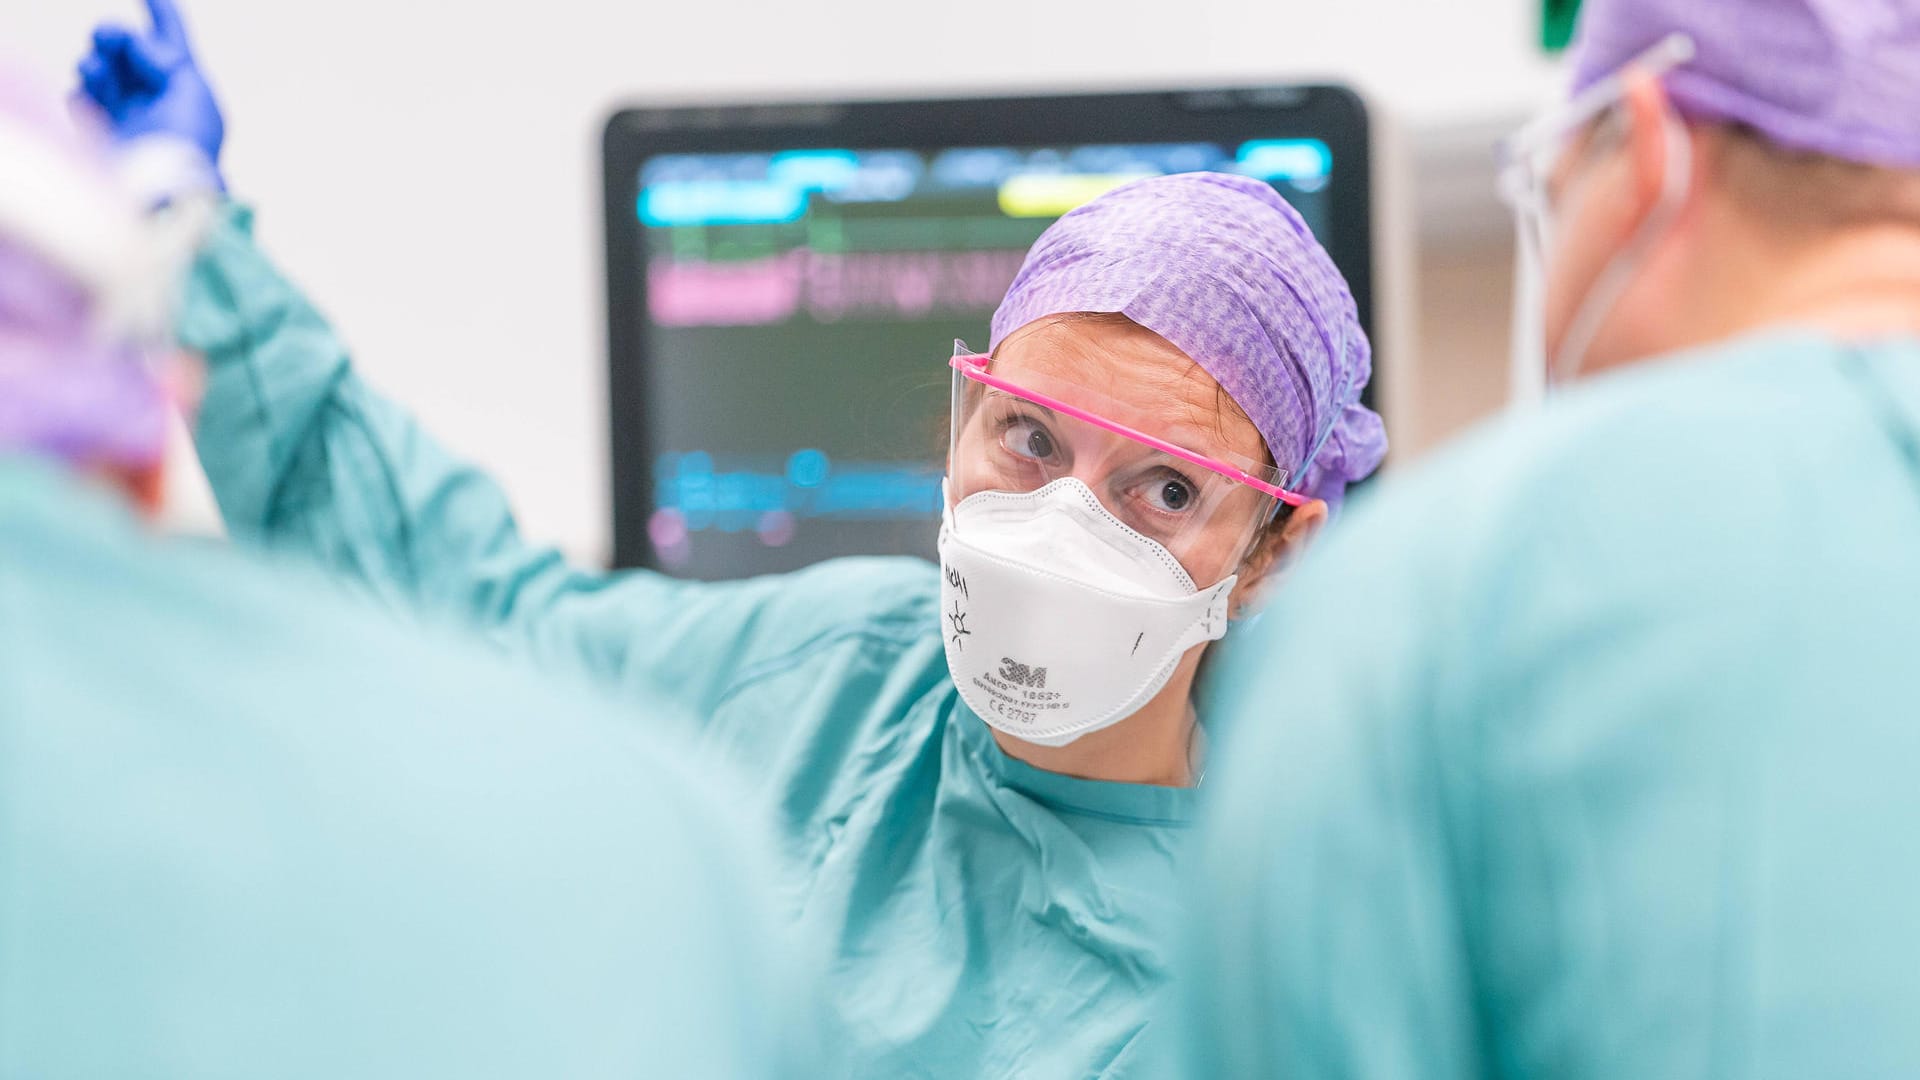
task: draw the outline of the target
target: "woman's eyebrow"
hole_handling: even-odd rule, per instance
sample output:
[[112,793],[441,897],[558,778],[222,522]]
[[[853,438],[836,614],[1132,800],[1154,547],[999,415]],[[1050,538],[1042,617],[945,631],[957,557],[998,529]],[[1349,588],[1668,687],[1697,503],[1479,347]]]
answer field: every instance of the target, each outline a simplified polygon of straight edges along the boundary
[[1002,398],[1019,403],[1024,406],[1040,410],[1050,418],[1058,419],[1056,413],[1049,407],[995,388],[988,388],[988,398]]
[[[1231,463],[1242,455],[1226,447],[1214,445],[1218,435],[1202,424],[1191,420],[1170,417],[1151,426],[1160,429],[1154,433],[1186,449]],[[1051,408],[995,387],[986,387],[986,400],[1003,399],[1045,413],[1049,419],[1058,420],[1058,415]]]

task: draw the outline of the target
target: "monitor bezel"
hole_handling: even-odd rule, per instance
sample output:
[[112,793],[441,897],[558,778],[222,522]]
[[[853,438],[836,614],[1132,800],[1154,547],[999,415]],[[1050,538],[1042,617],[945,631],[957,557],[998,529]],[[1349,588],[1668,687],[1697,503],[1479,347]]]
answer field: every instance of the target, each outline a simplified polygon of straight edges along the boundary
[[764,104],[681,105],[621,109],[604,124],[602,143],[608,393],[614,567],[659,567],[646,531],[653,508],[653,452],[644,420],[649,414],[647,307],[642,238],[636,207],[642,165],[661,154],[751,152],[806,148],[921,149],[961,146],[1029,146],[1214,141],[1230,144],[1250,138],[1318,138],[1328,145],[1340,177],[1360,176],[1362,182],[1337,182],[1328,189],[1329,251],[1350,282],[1361,321],[1380,352],[1374,317],[1373,169],[1369,115],[1362,98],[1344,85],[1312,84],[1046,95]]

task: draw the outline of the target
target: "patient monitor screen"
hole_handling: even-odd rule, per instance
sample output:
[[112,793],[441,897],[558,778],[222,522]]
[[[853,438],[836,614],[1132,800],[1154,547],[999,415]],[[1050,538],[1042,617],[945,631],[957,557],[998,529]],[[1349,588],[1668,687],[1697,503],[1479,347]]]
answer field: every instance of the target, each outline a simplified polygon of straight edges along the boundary
[[653,482],[645,529],[655,565],[678,575],[710,579],[795,569],[836,555],[933,554],[940,510],[944,427],[954,341],[986,349],[989,319],[1031,245],[1052,220],[1114,186],[1139,177],[1204,169],[1253,175],[1274,184],[1324,239],[1328,225],[1325,203],[1335,164],[1326,143],[1311,139],[1268,139],[1225,145],[1201,142],[1136,145],[985,146],[856,150],[810,147],[751,153],[658,155],[644,160],[633,210],[641,230],[643,341],[644,424]]

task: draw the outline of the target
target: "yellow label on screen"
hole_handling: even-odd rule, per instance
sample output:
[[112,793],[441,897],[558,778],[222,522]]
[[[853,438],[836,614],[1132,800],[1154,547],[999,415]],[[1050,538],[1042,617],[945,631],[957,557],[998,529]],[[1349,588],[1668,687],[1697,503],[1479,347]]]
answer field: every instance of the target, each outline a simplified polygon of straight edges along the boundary
[[1052,218],[1061,216],[1120,186],[1151,174],[1114,174],[1072,175],[1028,174],[1014,176],[1006,180],[998,189],[998,205],[1003,213],[1013,218]]

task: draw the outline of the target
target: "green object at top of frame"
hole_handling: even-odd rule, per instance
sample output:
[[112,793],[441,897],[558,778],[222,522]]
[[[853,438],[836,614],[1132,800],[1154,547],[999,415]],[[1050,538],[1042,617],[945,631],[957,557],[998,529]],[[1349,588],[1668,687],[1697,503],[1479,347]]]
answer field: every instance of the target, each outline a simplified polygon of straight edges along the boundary
[[1564,50],[1572,40],[1582,0],[1542,0],[1541,21],[1542,47],[1549,52],[1558,52]]

